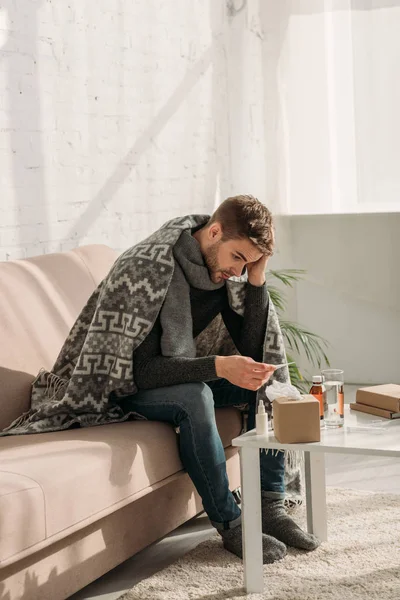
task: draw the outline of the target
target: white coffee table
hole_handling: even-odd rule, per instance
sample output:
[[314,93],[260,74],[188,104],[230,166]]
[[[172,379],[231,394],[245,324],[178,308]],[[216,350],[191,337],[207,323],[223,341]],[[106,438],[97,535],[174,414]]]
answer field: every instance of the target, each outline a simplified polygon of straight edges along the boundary
[[[247,593],[259,593],[263,591],[263,573],[261,523],[261,499],[259,448],[300,450],[305,452],[305,474],[307,525],[308,532],[315,534],[322,542],[327,540],[325,465],[324,455],[329,452],[336,453],[374,455],[400,457],[400,419],[391,421],[373,416],[352,411],[346,405],[345,410],[345,427],[336,429],[321,429],[321,441],[313,443],[282,444],[277,441],[272,432],[266,437],[259,436],[252,430],[232,440],[232,445],[240,447],[242,510],[244,582]],[[372,422],[380,421],[386,431],[361,429],[372,425]]]

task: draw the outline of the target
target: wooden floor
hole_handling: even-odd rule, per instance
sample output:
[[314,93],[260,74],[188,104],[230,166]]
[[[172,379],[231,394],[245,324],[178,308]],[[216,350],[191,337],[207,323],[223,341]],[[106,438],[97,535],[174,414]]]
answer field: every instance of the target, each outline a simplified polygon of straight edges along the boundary
[[[147,548],[68,599],[70,600],[115,600],[141,580],[166,567],[214,533],[207,517],[203,514],[182,526],[160,541]],[[400,474],[399,461],[391,458],[370,457],[329,454],[326,458],[326,480],[327,486],[339,487],[371,491],[379,491],[400,494]],[[346,402],[353,401],[356,387],[347,385],[346,392]]]

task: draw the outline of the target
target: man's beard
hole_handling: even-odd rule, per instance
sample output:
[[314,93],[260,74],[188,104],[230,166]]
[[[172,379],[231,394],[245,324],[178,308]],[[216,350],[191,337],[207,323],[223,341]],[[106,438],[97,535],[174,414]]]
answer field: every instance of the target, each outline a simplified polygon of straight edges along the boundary
[[204,258],[205,262],[210,274],[210,277],[215,283],[218,278],[217,273],[221,271],[218,261],[218,251],[221,241],[216,242],[206,250],[204,254]]

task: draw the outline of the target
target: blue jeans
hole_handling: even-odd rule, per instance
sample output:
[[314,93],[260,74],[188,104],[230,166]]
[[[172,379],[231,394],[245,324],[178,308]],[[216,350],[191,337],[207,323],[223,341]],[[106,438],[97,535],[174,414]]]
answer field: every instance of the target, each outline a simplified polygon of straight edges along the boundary
[[[255,427],[256,393],[236,386],[225,380],[221,379],[207,383],[194,383],[182,384],[148,390],[141,390],[136,394],[119,402],[125,411],[132,410],[151,420],[167,422],[180,429],[178,442],[181,460],[202,499],[204,508],[214,526],[218,528],[228,528],[238,524],[241,512],[229,488],[224,450],[216,425],[214,408],[226,407],[243,404],[249,404],[248,430]],[[261,489],[273,497],[284,498],[284,452],[260,453],[260,467]]]

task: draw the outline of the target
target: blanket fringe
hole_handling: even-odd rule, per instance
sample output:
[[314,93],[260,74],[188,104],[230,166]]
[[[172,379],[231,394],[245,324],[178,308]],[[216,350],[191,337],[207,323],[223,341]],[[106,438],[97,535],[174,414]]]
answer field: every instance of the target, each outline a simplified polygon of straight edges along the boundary
[[298,468],[304,461],[304,453],[301,451],[291,450],[287,450],[286,459],[286,463],[289,468],[294,470]]
[[67,380],[61,378],[53,373],[49,372],[47,375],[46,388],[45,390],[46,400],[51,401],[57,399],[60,391],[64,389],[67,384]]
[[30,419],[31,411],[29,411],[24,413],[10,424],[9,426],[3,429],[0,433],[9,431],[10,430],[16,428],[26,429],[29,423],[30,423]]

